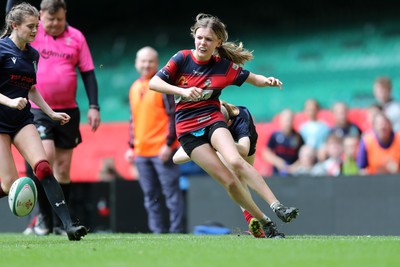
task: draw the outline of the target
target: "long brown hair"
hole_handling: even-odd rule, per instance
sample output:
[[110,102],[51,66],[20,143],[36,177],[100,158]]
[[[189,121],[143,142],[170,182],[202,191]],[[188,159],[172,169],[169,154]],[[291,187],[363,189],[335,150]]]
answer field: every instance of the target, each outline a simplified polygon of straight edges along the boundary
[[221,111],[224,116],[226,121],[227,121],[234,118],[239,115],[239,109],[234,105],[227,102],[223,100],[220,100],[221,106]]
[[21,3],[12,7],[11,9],[7,14],[5,20],[5,24],[1,35],[0,38],[4,38],[6,36],[10,35],[13,29],[12,28],[12,24],[14,23],[18,25],[20,25],[23,23],[26,16],[32,16],[39,17],[39,12],[35,7],[28,3],[24,2]]
[[222,42],[221,46],[216,49],[218,54],[221,58],[225,58],[237,64],[242,65],[247,61],[253,60],[252,52],[244,48],[242,41],[237,44],[233,42],[228,42],[228,33],[225,25],[218,17],[207,14],[201,13],[196,16],[196,20],[195,24],[191,28],[191,34],[193,38],[198,28],[209,28],[213,30],[216,35]]

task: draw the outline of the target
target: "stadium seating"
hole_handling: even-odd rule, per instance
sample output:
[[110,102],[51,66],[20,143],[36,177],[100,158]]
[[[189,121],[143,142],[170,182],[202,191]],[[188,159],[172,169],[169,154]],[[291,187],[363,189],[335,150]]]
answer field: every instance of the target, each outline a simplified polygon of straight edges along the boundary
[[[254,164],[255,168],[265,177],[270,176],[272,172],[272,166],[264,161],[263,161],[262,157],[262,153],[273,131],[279,130],[279,114],[273,117],[273,119],[271,122],[263,123],[259,123],[256,125],[259,136],[256,153],[256,158]],[[367,117],[367,109],[359,108],[350,109],[348,114],[350,122],[354,123],[363,131],[369,130],[370,128]],[[332,126],[334,122],[333,114],[331,110],[321,109],[318,114],[318,118],[326,123],[327,125]],[[306,121],[307,117],[304,112],[296,112],[294,118],[293,125],[295,130],[299,130],[301,124]]]
[[[71,175],[73,181],[88,182],[95,182],[100,180],[99,174],[106,159],[114,159],[116,169],[121,176],[128,180],[136,179],[131,166],[124,158],[124,154],[128,147],[129,127],[129,122],[110,122],[102,124],[100,128],[94,133],[92,132],[87,124],[82,124],[81,127],[83,142],[74,150]],[[272,172],[272,166],[262,160],[262,153],[272,132],[280,128],[278,123],[279,117],[277,114],[270,122],[256,123],[257,130],[259,137],[256,150],[256,156],[254,164],[255,168],[265,177],[270,176]],[[367,117],[367,109],[351,109],[349,112],[349,119],[356,124],[363,130],[369,129]],[[331,110],[321,110],[317,116],[329,125],[333,124],[333,116]],[[21,176],[25,175],[24,171],[25,167],[23,159],[17,151],[13,148],[13,153],[16,160],[17,167]],[[294,128],[298,130],[301,123],[305,121],[306,117],[302,111],[295,114],[294,124]]]
[[[222,94],[222,98],[234,104],[248,106],[258,122],[268,122],[279,112],[284,108],[288,107],[296,111],[301,111],[305,100],[311,97],[316,98],[323,108],[329,109],[335,101],[341,100],[347,103],[351,108],[365,108],[373,102],[372,89],[372,82],[376,76],[384,74],[392,76],[395,87],[400,86],[400,78],[397,74],[399,63],[398,44],[400,40],[399,21],[383,21],[379,23],[346,25],[346,28],[335,27],[310,31],[305,30],[300,33],[284,32],[266,34],[248,35],[240,33],[241,40],[247,48],[254,51],[255,59],[245,64],[245,68],[257,73],[278,77],[284,82],[283,90],[255,88],[246,84],[239,88],[234,86],[226,88]],[[97,44],[92,48],[100,90],[103,121],[127,121],[129,117],[128,101],[127,96],[130,85],[138,76],[133,65],[135,51],[142,46],[135,40],[131,40],[129,32],[125,35],[111,40],[107,37],[93,36],[88,37],[89,44]],[[154,37],[149,35],[140,39],[143,44],[153,44],[160,54],[160,68],[179,49],[187,47],[187,43],[180,45],[183,40],[175,40],[162,46],[158,45]],[[78,102],[84,103],[83,107],[87,106],[86,94],[84,90],[78,90]],[[394,91],[394,96],[400,99],[400,91]],[[86,122],[85,113],[82,113],[82,121]]]

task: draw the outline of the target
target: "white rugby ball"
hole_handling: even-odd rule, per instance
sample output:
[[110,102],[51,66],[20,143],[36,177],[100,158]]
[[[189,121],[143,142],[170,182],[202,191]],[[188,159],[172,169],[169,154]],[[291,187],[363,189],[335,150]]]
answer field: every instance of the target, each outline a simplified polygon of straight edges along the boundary
[[27,177],[21,177],[16,180],[12,185],[9,192],[8,199],[10,208],[13,214],[17,216],[22,217],[28,215],[33,209],[36,203],[37,199],[37,190],[34,182],[31,178]]

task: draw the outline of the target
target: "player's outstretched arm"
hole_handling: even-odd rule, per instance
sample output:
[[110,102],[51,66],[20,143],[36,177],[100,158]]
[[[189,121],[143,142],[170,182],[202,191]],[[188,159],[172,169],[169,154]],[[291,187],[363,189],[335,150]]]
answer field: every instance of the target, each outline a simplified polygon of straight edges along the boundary
[[272,77],[265,77],[264,75],[260,75],[256,74],[250,72],[250,73],[246,81],[246,82],[251,84],[257,87],[268,87],[266,86],[273,87],[279,87],[281,90],[283,84],[279,79]]

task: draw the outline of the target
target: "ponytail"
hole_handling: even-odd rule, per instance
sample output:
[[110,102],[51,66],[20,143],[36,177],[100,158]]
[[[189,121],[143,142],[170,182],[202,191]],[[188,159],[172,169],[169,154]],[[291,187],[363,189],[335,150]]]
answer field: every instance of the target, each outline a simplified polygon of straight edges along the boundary
[[[229,117],[225,119],[229,120],[227,119],[233,119],[235,117],[239,115],[239,110],[236,106],[226,102],[227,101],[221,100],[220,99],[221,107],[223,107],[225,109],[228,116],[226,117]],[[223,113],[225,117],[227,116]]]
[[217,48],[218,55],[222,58],[225,58],[237,64],[242,65],[247,61],[253,60],[253,56],[252,51],[243,48],[243,43],[236,44],[232,42],[226,42],[221,44],[221,46]]

